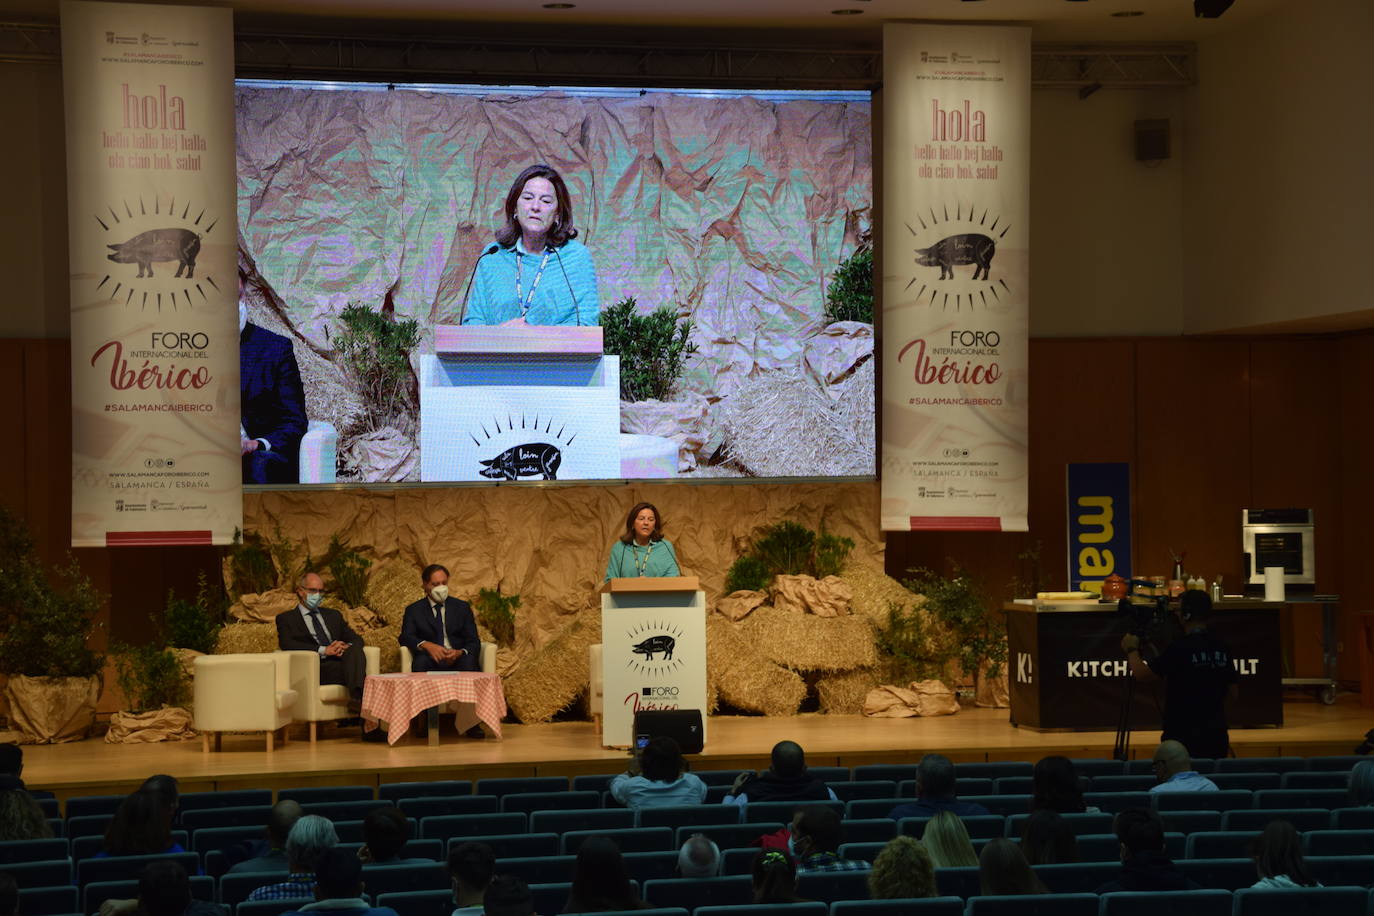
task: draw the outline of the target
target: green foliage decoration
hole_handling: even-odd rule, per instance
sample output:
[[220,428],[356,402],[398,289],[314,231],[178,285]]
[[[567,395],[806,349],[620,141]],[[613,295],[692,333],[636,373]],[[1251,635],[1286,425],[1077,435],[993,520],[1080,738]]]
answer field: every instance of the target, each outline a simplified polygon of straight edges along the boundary
[[773,579],[764,563],[755,556],[746,554],[737,558],[728,570],[725,585],[726,594],[742,590],[757,591],[766,590]]
[[179,598],[173,590],[169,589],[161,627],[166,633],[165,642],[167,646],[188,649],[207,654],[213,652],[219,631],[225,620],[225,607],[222,593],[212,590],[208,577],[203,570],[197,574],[197,589],[194,599]]
[[698,348],[689,339],[694,323],[689,319],[680,320],[674,310],[664,305],[645,315],[638,314],[635,297],[628,297],[602,310],[599,321],[603,330],[603,349],[606,354],[620,356],[621,400],[638,401],[652,399],[669,400],[683,372],[687,358],[696,353]]
[[853,321],[872,324],[874,306],[873,283],[873,253],[871,247],[863,246],[839,264],[827,293],[825,316],[827,323],[842,321]]
[[472,603],[476,613],[477,620],[488,629],[499,645],[508,647],[514,645],[516,612],[520,605],[520,595],[502,595],[499,587],[493,589],[481,588]]
[[336,533],[331,539],[324,555],[320,558],[306,557],[303,572],[314,572],[322,575],[327,572],[332,584],[332,588],[338,599],[349,607],[361,607],[366,605],[367,571],[373,563],[361,551],[372,549],[366,546],[354,548]]
[[879,651],[891,656],[897,663],[905,681],[917,681],[939,676],[944,661],[931,656],[932,640],[919,609],[912,605],[890,601],[887,608],[885,625],[880,631],[877,638]]
[[230,588],[231,595],[235,600],[245,594],[255,594],[270,590],[278,584],[278,576],[272,553],[265,539],[255,532],[244,532],[236,530],[234,540],[228,549]]
[[747,550],[735,560],[727,574],[726,592],[741,590],[765,590],[777,575],[808,575],[820,578],[839,574],[855,546],[852,539],[828,533],[823,529],[818,533],[794,521],[785,520],[756,528]]
[[910,570],[911,577],[902,582],[909,591],[925,596],[925,609],[947,630],[953,650],[948,659],[957,662],[965,674],[974,675],[987,663],[987,676],[997,677],[1007,659],[1005,621],[999,610],[990,607],[988,598],[980,585],[957,563],[953,566],[953,576],[947,577],[925,568]]
[[354,383],[364,405],[367,431],[375,431],[390,426],[405,434],[415,428],[418,412],[418,384],[410,365],[410,353],[419,343],[419,326],[416,320],[395,321],[393,317],[358,304],[348,304],[338,316],[343,328],[334,339],[335,348],[342,358],[344,370]]
[[184,706],[189,696],[189,684],[181,663],[175,653],[158,645],[129,646],[122,644],[112,648],[116,681],[124,695],[129,712],[142,712],[168,706]]

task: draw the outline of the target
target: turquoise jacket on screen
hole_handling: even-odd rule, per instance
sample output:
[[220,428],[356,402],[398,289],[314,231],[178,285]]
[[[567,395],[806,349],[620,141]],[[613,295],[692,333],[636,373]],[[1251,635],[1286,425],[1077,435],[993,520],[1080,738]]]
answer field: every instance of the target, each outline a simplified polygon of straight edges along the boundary
[[[600,311],[595,267],[588,248],[576,239],[569,239],[562,247],[550,249],[547,263],[531,300],[525,320],[530,325],[598,325]],[[522,295],[527,297],[544,255],[527,253],[518,239],[514,246],[504,247],[494,244],[488,247],[477,263],[462,324],[495,326],[520,316],[520,305],[516,297],[517,264],[522,287]]]
[[643,577],[680,576],[681,572],[672,544],[666,539],[651,542],[650,547],[641,547],[636,544],[627,544],[620,540],[614,541],[611,550],[605,579],[641,576],[639,564],[644,564]]

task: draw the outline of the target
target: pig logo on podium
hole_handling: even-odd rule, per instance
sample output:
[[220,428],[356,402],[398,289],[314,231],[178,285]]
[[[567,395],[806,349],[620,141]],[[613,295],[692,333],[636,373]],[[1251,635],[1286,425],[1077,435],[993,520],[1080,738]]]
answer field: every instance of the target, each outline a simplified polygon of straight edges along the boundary
[[665,634],[653,636],[642,641],[631,648],[632,653],[643,654],[645,662],[654,660],[655,653],[663,652],[664,656],[663,661],[671,660],[676,644],[674,637]]
[[516,480],[521,477],[540,477],[545,480],[557,480],[556,473],[562,461],[562,453],[556,446],[546,443],[530,443],[513,446],[492,459],[478,461],[484,467],[478,472],[481,476],[492,479]]
[[154,277],[152,265],[156,262],[178,262],[175,278],[192,278],[201,246],[201,237],[191,230],[175,228],[161,228],[143,232],[121,243],[106,245],[112,252],[107,256],[110,261],[118,263],[136,263],[138,267],[137,278]]
[[973,280],[988,279],[991,262],[996,250],[996,243],[991,237],[977,233],[966,233],[947,237],[926,248],[916,250],[916,264],[927,267],[940,267],[940,280],[955,278],[953,267],[973,264],[975,268],[972,275]]

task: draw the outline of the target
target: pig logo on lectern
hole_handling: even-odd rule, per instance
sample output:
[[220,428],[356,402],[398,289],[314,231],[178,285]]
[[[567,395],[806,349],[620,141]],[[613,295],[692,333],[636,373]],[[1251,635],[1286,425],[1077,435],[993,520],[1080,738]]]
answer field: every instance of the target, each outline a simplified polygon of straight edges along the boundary
[[663,652],[665,661],[672,659],[676,641],[671,635],[657,635],[644,640],[631,648],[631,652],[644,655],[644,661],[653,661],[655,653]]
[[996,243],[992,238],[981,234],[969,233],[947,237],[926,248],[916,250],[916,263],[921,266],[941,268],[940,279],[954,279],[953,267],[972,264],[975,268],[972,280],[988,279],[990,265],[995,253]]
[[521,477],[541,477],[545,480],[556,480],[556,473],[561,463],[562,456],[559,447],[546,443],[529,443],[513,446],[491,460],[478,460],[484,468],[478,472],[481,476],[492,479],[516,480]]
[[146,231],[122,243],[106,245],[113,252],[108,255],[108,259],[117,263],[138,263],[138,278],[153,277],[152,263],[178,261],[178,266],[175,277],[193,277],[196,259],[201,247],[201,237],[190,230],[175,228],[163,228]]

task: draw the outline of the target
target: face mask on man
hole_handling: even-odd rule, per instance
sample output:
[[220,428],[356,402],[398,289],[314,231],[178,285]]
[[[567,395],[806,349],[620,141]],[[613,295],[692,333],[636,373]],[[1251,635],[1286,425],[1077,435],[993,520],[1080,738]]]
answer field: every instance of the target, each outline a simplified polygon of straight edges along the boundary
[[320,606],[322,599],[322,593],[314,592],[316,593],[307,593],[304,598],[304,603],[307,608],[311,610],[315,610]]
[[444,603],[449,593],[448,587],[445,583],[432,588],[430,592],[430,596],[433,601],[440,604]]

